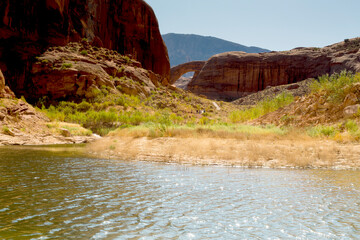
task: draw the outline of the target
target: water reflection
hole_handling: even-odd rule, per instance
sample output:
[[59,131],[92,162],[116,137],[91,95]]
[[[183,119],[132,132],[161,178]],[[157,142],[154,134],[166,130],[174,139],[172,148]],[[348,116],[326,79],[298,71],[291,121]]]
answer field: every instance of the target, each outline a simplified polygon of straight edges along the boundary
[[276,239],[356,239],[360,237],[360,221],[359,217],[360,199],[359,171],[291,170],[273,170],[259,169],[255,170],[215,167],[195,167],[149,163],[140,163],[110,160],[99,160],[87,158],[78,151],[75,157],[72,151],[49,151],[44,148],[37,149],[25,148],[0,148],[0,238],[39,239],[53,238],[68,239],[139,239],[219,239],[265,238]]

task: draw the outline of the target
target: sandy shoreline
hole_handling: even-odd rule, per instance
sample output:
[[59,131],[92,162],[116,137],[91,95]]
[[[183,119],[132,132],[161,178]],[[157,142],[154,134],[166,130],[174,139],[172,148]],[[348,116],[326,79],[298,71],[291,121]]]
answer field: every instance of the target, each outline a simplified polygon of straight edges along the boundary
[[35,146],[57,145],[70,144],[80,144],[92,142],[99,138],[92,136],[71,136],[67,137],[51,134],[30,134],[20,133],[22,134],[17,134],[13,136],[5,135],[7,134],[0,134],[0,146],[25,145],[24,146],[28,145]]
[[216,165],[246,167],[290,168],[316,168],[339,169],[360,169],[360,144],[356,143],[351,143],[341,144],[333,141],[315,140],[273,140],[269,139],[251,140],[204,138],[176,138],[172,137],[150,138],[142,137],[138,138],[126,137],[106,137],[88,145],[87,150],[92,156],[113,159],[174,163],[182,164],[203,165]]

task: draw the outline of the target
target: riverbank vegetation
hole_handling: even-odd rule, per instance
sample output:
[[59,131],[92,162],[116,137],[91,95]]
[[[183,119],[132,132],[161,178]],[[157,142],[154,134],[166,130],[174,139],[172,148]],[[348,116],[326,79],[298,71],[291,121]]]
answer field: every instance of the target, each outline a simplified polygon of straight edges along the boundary
[[[52,105],[45,107],[42,103],[39,110],[43,112],[53,121],[76,123],[101,135],[105,135],[111,131],[117,129],[146,129],[151,132],[159,132],[158,129],[181,129],[179,128],[196,129],[205,128],[214,131],[220,127],[222,129],[226,127],[228,132],[237,127],[236,123],[243,123],[285,106],[293,101],[293,96],[289,94],[280,94],[276,98],[262,101],[256,105],[251,107],[240,106],[224,102],[212,101],[196,96],[191,93],[180,90],[173,90],[163,87],[154,92],[148,97],[143,99],[138,96],[133,96],[125,94],[108,94],[89,100],[84,100],[80,103],[60,101],[56,106]],[[244,125],[239,128],[244,129]],[[253,129],[250,125],[248,128]]]
[[345,108],[358,103],[358,90],[359,75],[346,72],[339,74],[327,75],[320,78],[311,85],[312,92],[305,96],[295,98],[283,94],[265,102],[260,102],[254,106],[242,109],[236,109],[228,113],[227,117],[217,122],[213,121],[206,124],[186,124],[164,124],[149,122],[135,126],[129,126],[115,130],[106,137],[89,146],[88,151],[98,157],[115,158],[148,161],[169,162],[185,164],[216,165],[221,165],[251,167],[276,167],[310,168],[360,169],[358,142],[360,138],[359,116],[358,112],[346,117],[343,112]]
[[[360,89],[356,87],[360,81],[360,74],[354,74],[345,71],[339,74],[327,75],[321,77],[310,85],[311,91],[309,95],[295,98],[290,93],[281,93],[271,99],[263,100],[252,106],[240,106],[229,103],[212,101],[194,95],[183,90],[160,87],[146,98],[124,94],[111,94],[106,91],[102,91],[101,96],[78,103],[70,102],[61,102],[55,106],[51,105],[47,108],[42,105],[41,110],[53,121],[76,123],[97,133],[104,136],[110,132],[115,131],[112,135],[141,137],[182,137],[186,136],[197,137],[203,135],[207,137],[224,138],[247,138],[251,135],[257,136],[262,135],[293,138],[291,135],[302,135],[314,138],[329,139],[343,142],[360,140],[359,113],[347,119],[342,118],[345,100],[350,96],[360,94]],[[321,117],[330,115],[337,115],[333,120]],[[318,118],[326,120],[319,123]],[[312,121],[310,116],[316,115]],[[357,98],[352,103],[357,103]],[[303,122],[308,124],[301,125]]]

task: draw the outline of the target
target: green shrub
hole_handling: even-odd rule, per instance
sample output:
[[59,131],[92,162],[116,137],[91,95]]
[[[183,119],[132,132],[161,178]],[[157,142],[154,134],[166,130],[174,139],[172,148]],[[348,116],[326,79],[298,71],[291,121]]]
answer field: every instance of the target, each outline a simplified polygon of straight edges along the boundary
[[331,126],[324,126],[320,125],[311,128],[307,130],[308,135],[312,137],[332,137],[336,135],[339,131],[335,127]]
[[117,90],[121,92],[122,92],[122,86],[118,85],[117,87],[116,85]]
[[345,128],[348,132],[352,133],[356,133],[359,129],[359,127],[357,123],[353,120],[347,120],[345,124]]
[[324,75],[318,78],[318,81],[315,81],[309,86],[313,93],[321,92],[327,96],[330,101],[338,103],[343,101],[346,96],[351,90],[353,84],[359,82],[360,82],[360,73],[354,74],[351,72],[344,70],[340,74],[336,73],[331,75]]
[[123,56],[123,58],[127,64],[131,63],[131,59],[127,56]]
[[10,135],[12,135],[12,133],[10,129],[9,130],[8,126],[4,125],[2,128],[2,130],[3,134]]
[[84,112],[85,112],[91,109],[92,107],[93,106],[89,103],[85,101],[82,101],[81,103],[77,105],[77,111]]
[[88,55],[88,54],[87,50],[83,50],[79,53],[84,56]]
[[105,96],[107,96],[109,93],[109,87],[108,87],[104,85],[102,85],[100,91],[101,89],[101,93]]
[[23,102],[27,103],[27,102],[24,96],[20,96],[22,97],[20,98]]
[[63,63],[61,67],[61,70],[67,69],[72,67],[72,63]]
[[203,117],[199,120],[199,124],[202,125],[206,125],[210,123],[210,121],[207,117]]
[[125,69],[124,65],[123,67],[122,65],[121,67],[117,69],[117,74],[118,74],[122,73]]

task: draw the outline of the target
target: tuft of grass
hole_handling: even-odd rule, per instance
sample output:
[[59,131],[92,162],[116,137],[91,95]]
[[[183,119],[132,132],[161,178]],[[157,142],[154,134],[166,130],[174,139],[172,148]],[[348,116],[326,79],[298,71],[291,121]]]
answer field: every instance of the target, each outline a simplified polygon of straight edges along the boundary
[[10,135],[12,136],[13,134],[9,128],[8,126],[4,125],[2,128],[2,130],[3,134]]
[[79,53],[84,56],[88,55],[88,54],[87,50],[83,50]]
[[356,133],[359,129],[359,127],[357,123],[353,120],[350,119],[346,121],[345,124],[345,128],[348,132],[352,133]]
[[340,131],[333,126],[327,126],[319,125],[317,126],[312,127],[307,130],[308,135],[312,137],[333,137],[340,132]]
[[60,69],[62,70],[67,69],[72,67],[72,63],[63,63]]

